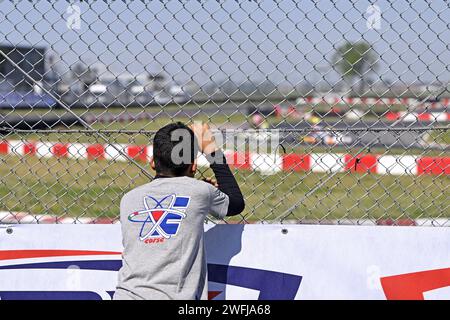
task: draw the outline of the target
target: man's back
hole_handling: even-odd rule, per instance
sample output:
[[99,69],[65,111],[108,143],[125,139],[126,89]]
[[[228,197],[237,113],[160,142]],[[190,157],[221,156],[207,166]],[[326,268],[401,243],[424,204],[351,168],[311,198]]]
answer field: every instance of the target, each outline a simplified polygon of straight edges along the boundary
[[123,259],[123,265],[119,273],[119,281],[114,299],[207,299],[207,274],[203,240],[203,228],[205,216],[210,212],[217,217],[222,218],[226,215],[229,201],[228,196],[209,184],[189,177],[160,177],[127,193],[122,199],[120,207],[120,218],[122,229],[124,250]]

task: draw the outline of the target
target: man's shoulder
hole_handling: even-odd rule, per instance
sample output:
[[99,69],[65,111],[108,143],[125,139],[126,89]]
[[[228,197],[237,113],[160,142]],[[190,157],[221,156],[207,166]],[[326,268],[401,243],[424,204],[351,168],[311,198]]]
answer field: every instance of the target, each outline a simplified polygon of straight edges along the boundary
[[122,196],[122,202],[125,198],[126,199],[133,197],[142,193],[146,191],[144,190],[151,188],[151,185],[153,181],[150,182],[143,185],[138,186],[129,191]]
[[180,177],[173,180],[170,178],[159,178],[152,181],[143,185],[137,187],[131,190],[124,194],[123,199],[133,198],[140,195],[145,194],[151,191],[160,191],[168,187],[179,188],[183,188],[183,190],[188,191],[193,193],[197,192],[208,193],[210,192],[210,185],[203,181],[193,178],[185,176],[186,177]]

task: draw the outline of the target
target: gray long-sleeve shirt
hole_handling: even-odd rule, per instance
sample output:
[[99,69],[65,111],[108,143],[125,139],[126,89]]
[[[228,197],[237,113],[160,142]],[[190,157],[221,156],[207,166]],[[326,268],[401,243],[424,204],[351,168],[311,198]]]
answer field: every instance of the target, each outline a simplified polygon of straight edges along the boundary
[[188,177],[172,177],[156,179],[149,183],[134,189],[129,192],[122,198],[120,206],[120,217],[124,249],[122,257],[123,265],[119,272],[117,289],[113,299],[207,299],[207,267],[203,241],[204,235],[204,220],[207,213],[219,218],[225,217],[227,213],[229,202],[228,196],[210,184]]

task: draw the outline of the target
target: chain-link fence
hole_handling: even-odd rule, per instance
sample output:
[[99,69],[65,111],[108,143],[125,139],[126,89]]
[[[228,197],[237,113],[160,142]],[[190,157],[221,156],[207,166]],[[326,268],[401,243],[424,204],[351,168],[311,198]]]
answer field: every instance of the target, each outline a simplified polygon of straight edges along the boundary
[[[86,1],[80,2],[0,1],[0,223],[111,223],[118,219],[120,198],[125,192],[152,179],[153,173],[148,164],[152,151],[151,143],[154,132],[163,125],[175,121],[206,121],[215,130],[246,199],[246,208],[243,214],[227,221],[246,223],[256,222],[370,224],[449,225],[450,137],[448,130],[450,121],[450,52],[448,47],[450,6],[448,1],[258,1]],[[211,175],[204,157],[200,155],[198,178]]]

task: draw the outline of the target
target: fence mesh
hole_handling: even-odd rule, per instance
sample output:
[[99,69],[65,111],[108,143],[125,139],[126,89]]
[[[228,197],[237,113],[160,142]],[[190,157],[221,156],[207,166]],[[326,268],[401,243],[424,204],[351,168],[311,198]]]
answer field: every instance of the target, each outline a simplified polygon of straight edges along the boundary
[[[118,220],[120,199],[124,193],[151,180],[154,174],[149,167],[153,135],[160,126],[176,121],[210,123],[225,152],[246,199],[246,209],[242,214],[226,221],[240,223],[300,223],[450,225],[450,160],[449,109],[450,53],[448,49],[450,6],[448,1],[338,1],[256,1],[0,1],[0,223],[112,223]],[[204,157],[200,156],[198,178],[212,176]]]

